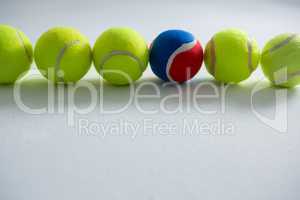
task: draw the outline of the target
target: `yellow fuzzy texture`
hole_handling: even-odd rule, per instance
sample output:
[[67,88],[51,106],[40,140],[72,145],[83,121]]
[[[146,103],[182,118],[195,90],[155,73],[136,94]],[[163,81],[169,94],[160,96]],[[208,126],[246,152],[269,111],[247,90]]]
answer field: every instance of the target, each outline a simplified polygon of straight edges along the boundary
[[300,36],[296,34],[289,33],[285,33],[277,36],[270,40],[265,46],[263,50],[261,62],[262,68],[265,75],[273,84],[277,86],[288,87],[293,87],[300,84]]
[[35,61],[38,68],[43,75],[50,80],[54,82],[58,82],[71,83],[75,82],[81,79],[87,72],[90,68],[92,60],[92,54],[88,39],[77,30],[72,28],[64,27],[57,27],[49,30],[43,34],[41,36],[38,40],[35,47],[34,52]]
[[217,33],[213,37],[210,41],[206,46],[205,55],[204,55],[206,67],[209,73],[213,75],[217,81],[228,83],[238,83],[244,80],[246,80],[257,67],[259,63],[260,56],[260,52],[257,44],[255,40],[250,40],[246,33],[237,29],[228,29]]
[[114,85],[127,85],[139,79],[142,75],[146,68],[148,64],[148,60],[149,54],[147,44],[143,37],[139,33],[132,29],[123,27],[115,27],[107,30],[99,36],[94,46],[93,53],[94,63],[97,70],[103,77],[106,80],[110,83]]
[[33,52],[31,43],[27,36],[22,32],[10,26],[4,25],[0,25],[0,69],[1,73],[0,74],[0,84],[8,84],[13,83],[27,73],[33,60],[32,56]]

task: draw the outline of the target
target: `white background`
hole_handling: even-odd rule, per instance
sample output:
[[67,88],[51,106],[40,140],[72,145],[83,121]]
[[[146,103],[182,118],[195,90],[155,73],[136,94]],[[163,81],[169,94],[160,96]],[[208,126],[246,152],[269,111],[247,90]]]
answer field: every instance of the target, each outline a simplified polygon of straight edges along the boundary
[[[67,112],[63,113],[33,115],[22,111],[16,104],[13,97],[13,86],[0,86],[0,200],[74,199],[141,200],[223,199],[264,200],[300,200],[300,165],[299,106],[300,92],[298,88],[280,92],[287,92],[287,116],[273,123],[282,128],[287,123],[287,130],[282,133],[266,124],[254,114],[251,104],[251,93],[258,80],[268,86],[259,68],[248,80],[237,86],[230,86],[225,97],[225,112],[221,112],[220,103],[221,99],[202,99],[198,101],[201,108],[218,111],[213,114],[198,113],[192,105],[188,111],[191,99],[184,99],[183,111],[172,114],[165,114],[158,106],[162,98],[142,101],[144,108],[159,109],[157,113],[149,115],[141,113],[134,104],[120,114],[105,114],[96,109],[85,115],[75,115],[73,128],[69,126]],[[5,0],[1,2],[0,22],[18,27],[26,33],[34,44],[41,33],[54,26],[74,26],[91,39],[91,45],[101,32],[111,26],[129,26],[139,31],[150,43],[159,32],[171,28],[181,28],[191,31],[204,45],[214,33],[224,28],[233,27],[241,28],[257,39],[261,47],[271,37],[284,32],[299,32],[300,4],[296,1],[202,1],[106,1],[9,1]],[[109,126],[127,121],[143,125],[143,118],[150,120],[150,124],[174,124],[178,127],[170,134],[164,134],[154,128],[139,132],[133,137],[120,130],[118,136],[108,134],[104,137],[101,131],[93,135],[82,135],[78,127],[80,119],[88,120],[88,123]],[[107,84],[96,82],[99,77],[92,68],[85,78],[98,89],[104,89],[104,109],[112,109],[127,103],[129,88],[111,86]],[[40,75],[33,80],[28,78],[22,85],[22,97],[25,103],[34,108],[40,108],[47,105],[47,83]],[[284,99],[276,103],[275,92],[279,92],[270,86],[253,97],[255,110],[270,119],[274,116],[276,105],[280,110],[284,109]],[[226,126],[232,124],[234,128],[233,134],[195,133],[191,136],[184,135],[183,121],[207,124],[221,123]],[[156,79],[149,68],[137,85],[149,80],[159,86],[162,97],[176,93],[176,87],[162,87],[161,82]],[[184,95],[191,94],[199,82],[207,82],[214,83],[203,66],[197,77],[191,83],[191,89],[186,85],[181,86]],[[76,105],[84,109],[89,103],[89,93],[84,89],[77,92],[75,99]],[[201,94],[209,94],[213,91],[209,86],[199,90]],[[170,109],[176,107],[176,102],[169,102]],[[142,90],[148,94],[154,91],[150,88]]]

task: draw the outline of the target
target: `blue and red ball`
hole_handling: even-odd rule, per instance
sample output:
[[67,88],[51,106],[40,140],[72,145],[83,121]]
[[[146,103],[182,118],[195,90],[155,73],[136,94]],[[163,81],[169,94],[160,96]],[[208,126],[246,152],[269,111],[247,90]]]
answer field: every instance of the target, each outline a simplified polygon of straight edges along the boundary
[[157,38],[152,42],[150,49],[150,57],[149,59],[152,70],[156,76],[165,81],[171,81],[175,82],[182,83],[193,78],[201,68],[203,61],[203,49],[200,43],[191,33],[181,30],[169,30],[159,34]]

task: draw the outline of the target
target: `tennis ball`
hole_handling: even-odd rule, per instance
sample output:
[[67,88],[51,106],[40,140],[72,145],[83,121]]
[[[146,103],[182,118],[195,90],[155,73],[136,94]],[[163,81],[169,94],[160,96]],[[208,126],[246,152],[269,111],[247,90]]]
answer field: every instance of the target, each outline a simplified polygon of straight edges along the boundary
[[300,84],[300,35],[291,33],[285,33],[287,34],[282,34],[275,37],[268,42],[265,46],[263,50],[261,61],[262,68],[265,75],[273,84],[277,86],[288,87],[293,87]]
[[143,37],[137,32],[129,28],[119,27],[115,27],[107,30],[98,37],[94,46],[93,53],[94,62],[96,69],[103,78],[110,83],[114,85],[127,85],[134,82],[141,77],[146,68],[148,64],[148,49],[147,44]]
[[200,43],[191,33],[181,30],[168,30],[158,35],[158,36],[153,42],[150,49],[150,63],[152,71],[161,79],[165,81],[172,81],[182,83],[194,77],[200,69],[203,62],[203,51],[202,47]]
[[7,84],[14,83],[18,79],[22,77],[30,68],[33,59],[32,56],[33,52],[31,43],[27,36],[21,31],[10,26],[4,25],[0,25],[0,80],[0,84]]
[[64,27],[57,27],[49,30],[41,35],[36,44],[34,51],[34,55],[36,64],[41,74],[51,81],[56,82],[69,83],[73,83],[79,80],[86,74],[89,69],[91,65],[92,59],[92,55],[91,50],[88,39],[77,30],[72,28]]
[[209,73],[214,76],[216,80],[221,82],[228,83],[238,83],[248,78],[251,74],[257,67],[259,63],[260,57],[260,51],[256,41],[253,39],[249,39],[248,35],[244,32],[237,29],[226,29],[215,34],[211,40],[208,43],[206,47],[204,56],[206,67]]

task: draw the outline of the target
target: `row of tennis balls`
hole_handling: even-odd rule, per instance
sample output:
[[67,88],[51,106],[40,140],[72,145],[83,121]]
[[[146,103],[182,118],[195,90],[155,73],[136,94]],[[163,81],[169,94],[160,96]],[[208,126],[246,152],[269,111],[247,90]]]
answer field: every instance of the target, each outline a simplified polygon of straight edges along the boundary
[[[71,28],[61,27],[53,28],[42,34],[38,40],[35,47],[34,52],[29,39],[23,32],[10,26],[0,24],[0,84],[6,84],[13,83],[28,71],[32,62],[34,57],[37,67],[45,77],[54,82],[62,82],[66,83],[78,81],[86,74],[90,67],[93,59],[97,71],[109,82],[116,85],[125,85],[140,78],[148,65],[149,53],[149,49],[145,40],[140,34],[129,28],[112,28],[105,31],[97,40],[94,46],[93,50],[91,50],[88,39],[75,29]],[[273,84],[288,87],[292,87],[300,83],[300,36],[296,34],[284,34],[277,36],[269,41],[265,46],[261,54],[258,46],[255,40],[249,38],[245,32],[235,29],[229,29],[218,32],[208,43],[204,53],[204,59],[208,72],[213,75],[217,81],[228,83],[237,83],[248,78],[257,67],[261,59],[262,68],[265,75]],[[168,44],[180,43],[180,38],[176,38],[177,34],[172,34],[174,35],[163,43]],[[193,59],[200,59],[195,57],[201,55],[192,51],[188,58]],[[191,66],[182,65],[180,70],[185,71]],[[200,69],[202,62],[201,57],[200,62],[197,70]],[[202,51],[202,46],[197,50]],[[160,56],[162,60],[167,59]],[[284,74],[281,69],[285,69]],[[150,66],[153,68],[158,66]],[[191,78],[187,76],[187,80]]]

